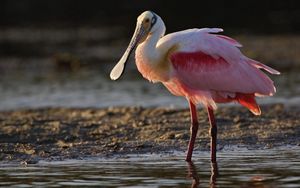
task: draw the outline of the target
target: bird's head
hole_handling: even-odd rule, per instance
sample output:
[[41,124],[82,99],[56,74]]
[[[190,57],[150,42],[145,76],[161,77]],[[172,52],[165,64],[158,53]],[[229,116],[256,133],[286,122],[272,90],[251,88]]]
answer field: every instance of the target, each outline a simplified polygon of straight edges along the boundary
[[122,74],[124,70],[129,57],[132,52],[135,48],[137,46],[145,41],[149,35],[151,35],[156,32],[160,32],[162,36],[163,35],[165,31],[165,27],[163,22],[161,18],[158,15],[151,11],[145,11],[137,18],[137,22],[134,34],[125,52],[122,57],[112,70],[110,74],[110,79],[114,80],[118,79]]

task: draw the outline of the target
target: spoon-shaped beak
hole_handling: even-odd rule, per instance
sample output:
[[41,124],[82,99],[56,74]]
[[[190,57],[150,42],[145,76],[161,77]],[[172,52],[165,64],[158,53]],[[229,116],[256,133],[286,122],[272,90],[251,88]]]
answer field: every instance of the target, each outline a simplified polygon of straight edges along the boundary
[[142,25],[141,24],[137,24],[134,34],[125,52],[122,57],[116,65],[115,65],[110,74],[110,78],[113,80],[116,80],[121,77],[122,73],[123,73],[130,55],[134,49],[140,41],[144,36],[145,35],[145,31]]

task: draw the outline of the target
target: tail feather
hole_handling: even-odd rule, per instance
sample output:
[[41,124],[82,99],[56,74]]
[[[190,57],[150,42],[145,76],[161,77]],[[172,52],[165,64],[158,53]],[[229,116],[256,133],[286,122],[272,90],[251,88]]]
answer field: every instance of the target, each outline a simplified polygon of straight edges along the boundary
[[259,105],[256,103],[255,96],[254,94],[247,94],[237,93],[235,98],[237,101],[238,102],[243,106],[249,109],[252,113],[256,115],[260,115],[261,113],[261,111]]

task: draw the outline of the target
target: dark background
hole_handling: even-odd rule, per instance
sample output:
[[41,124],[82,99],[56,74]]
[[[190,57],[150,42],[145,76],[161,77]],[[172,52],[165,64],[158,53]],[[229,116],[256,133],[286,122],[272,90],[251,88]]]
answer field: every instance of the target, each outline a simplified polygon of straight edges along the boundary
[[152,1],[130,0],[107,1],[93,0],[53,0],[49,1],[41,0],[0,0],[0,27],[23,26],[46,27],[63,27],[68,26],[70,27],[86,25],[104,25],[135,24],[136,17],[142,12],[146,10],[153,10],[162,17],[166,24],[169,32],[182,29],[194,27],[221,27],[233,33],[259,33],[267,34],[286,33],[288,34],[299,33],[300,29],[300,11],[299,0],[251,0],[246,1],[240,0],[198,1],[178,1],[170,0]]
[[299,104],[300,88],[300,50],[300,0],[221,0],[217,1],[205,0],[192,1],[158,0],[119,0],[115,1],[89,0],[0,0],[0,109],[13,109],[18,108],[54,106],[73,107],[102,107],[116,105],[165,105],[173,104],[186,106],[185,100],[174,98],[160,85],[152,85],[144,80],[137,70],[134,61],[134,55],[132,55],[124,75],[118,82],[112,82],[109,78],[110,71],[123,54],[134,31],[137,16],[146,10],[152,10],[162,17],[167,27],[167,33],[190,28],[219,27],[224,29],[223,35],[232,37],[244,45],[241,50],[246,56],[259,61],[280,71],[282,76],[271,76],[279,90],[275,97],[270,99],[275,103],[285,101],[291,104]]

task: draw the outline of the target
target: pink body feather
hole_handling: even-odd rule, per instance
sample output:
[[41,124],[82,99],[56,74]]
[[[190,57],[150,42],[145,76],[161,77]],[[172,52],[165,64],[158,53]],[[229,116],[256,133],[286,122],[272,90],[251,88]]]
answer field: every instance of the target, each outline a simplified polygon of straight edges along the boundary
[[242,45],[230,37],[221,35],[213,34],[224,30],[216,28],[212,29],[204,28],[206,29],[192,29],[174,33],[165,36],[160,39],[156,47],[158,49],[169,49],[176,45],[176,50],[168,55],[167,61],[171,68],[164,70],[164,72],[156,70],[151,65],[145,57],[143,53],[143,45],[139,46],[136,52],[136,62],[139,70],[145,78],[154,81],[161,81],[173,95],[184,96],[196,104],[199,103],[215,108],[217,103],[236,101],[249,109],[255,114],[260,114],[260,110],[255,101],[255,96],[270,96],[274,94],[276,90],[271,79],[259,69],[263,69],[273,74],[279,74],[279,72],[261,63],[251,59],[243,55],[238,48]]

